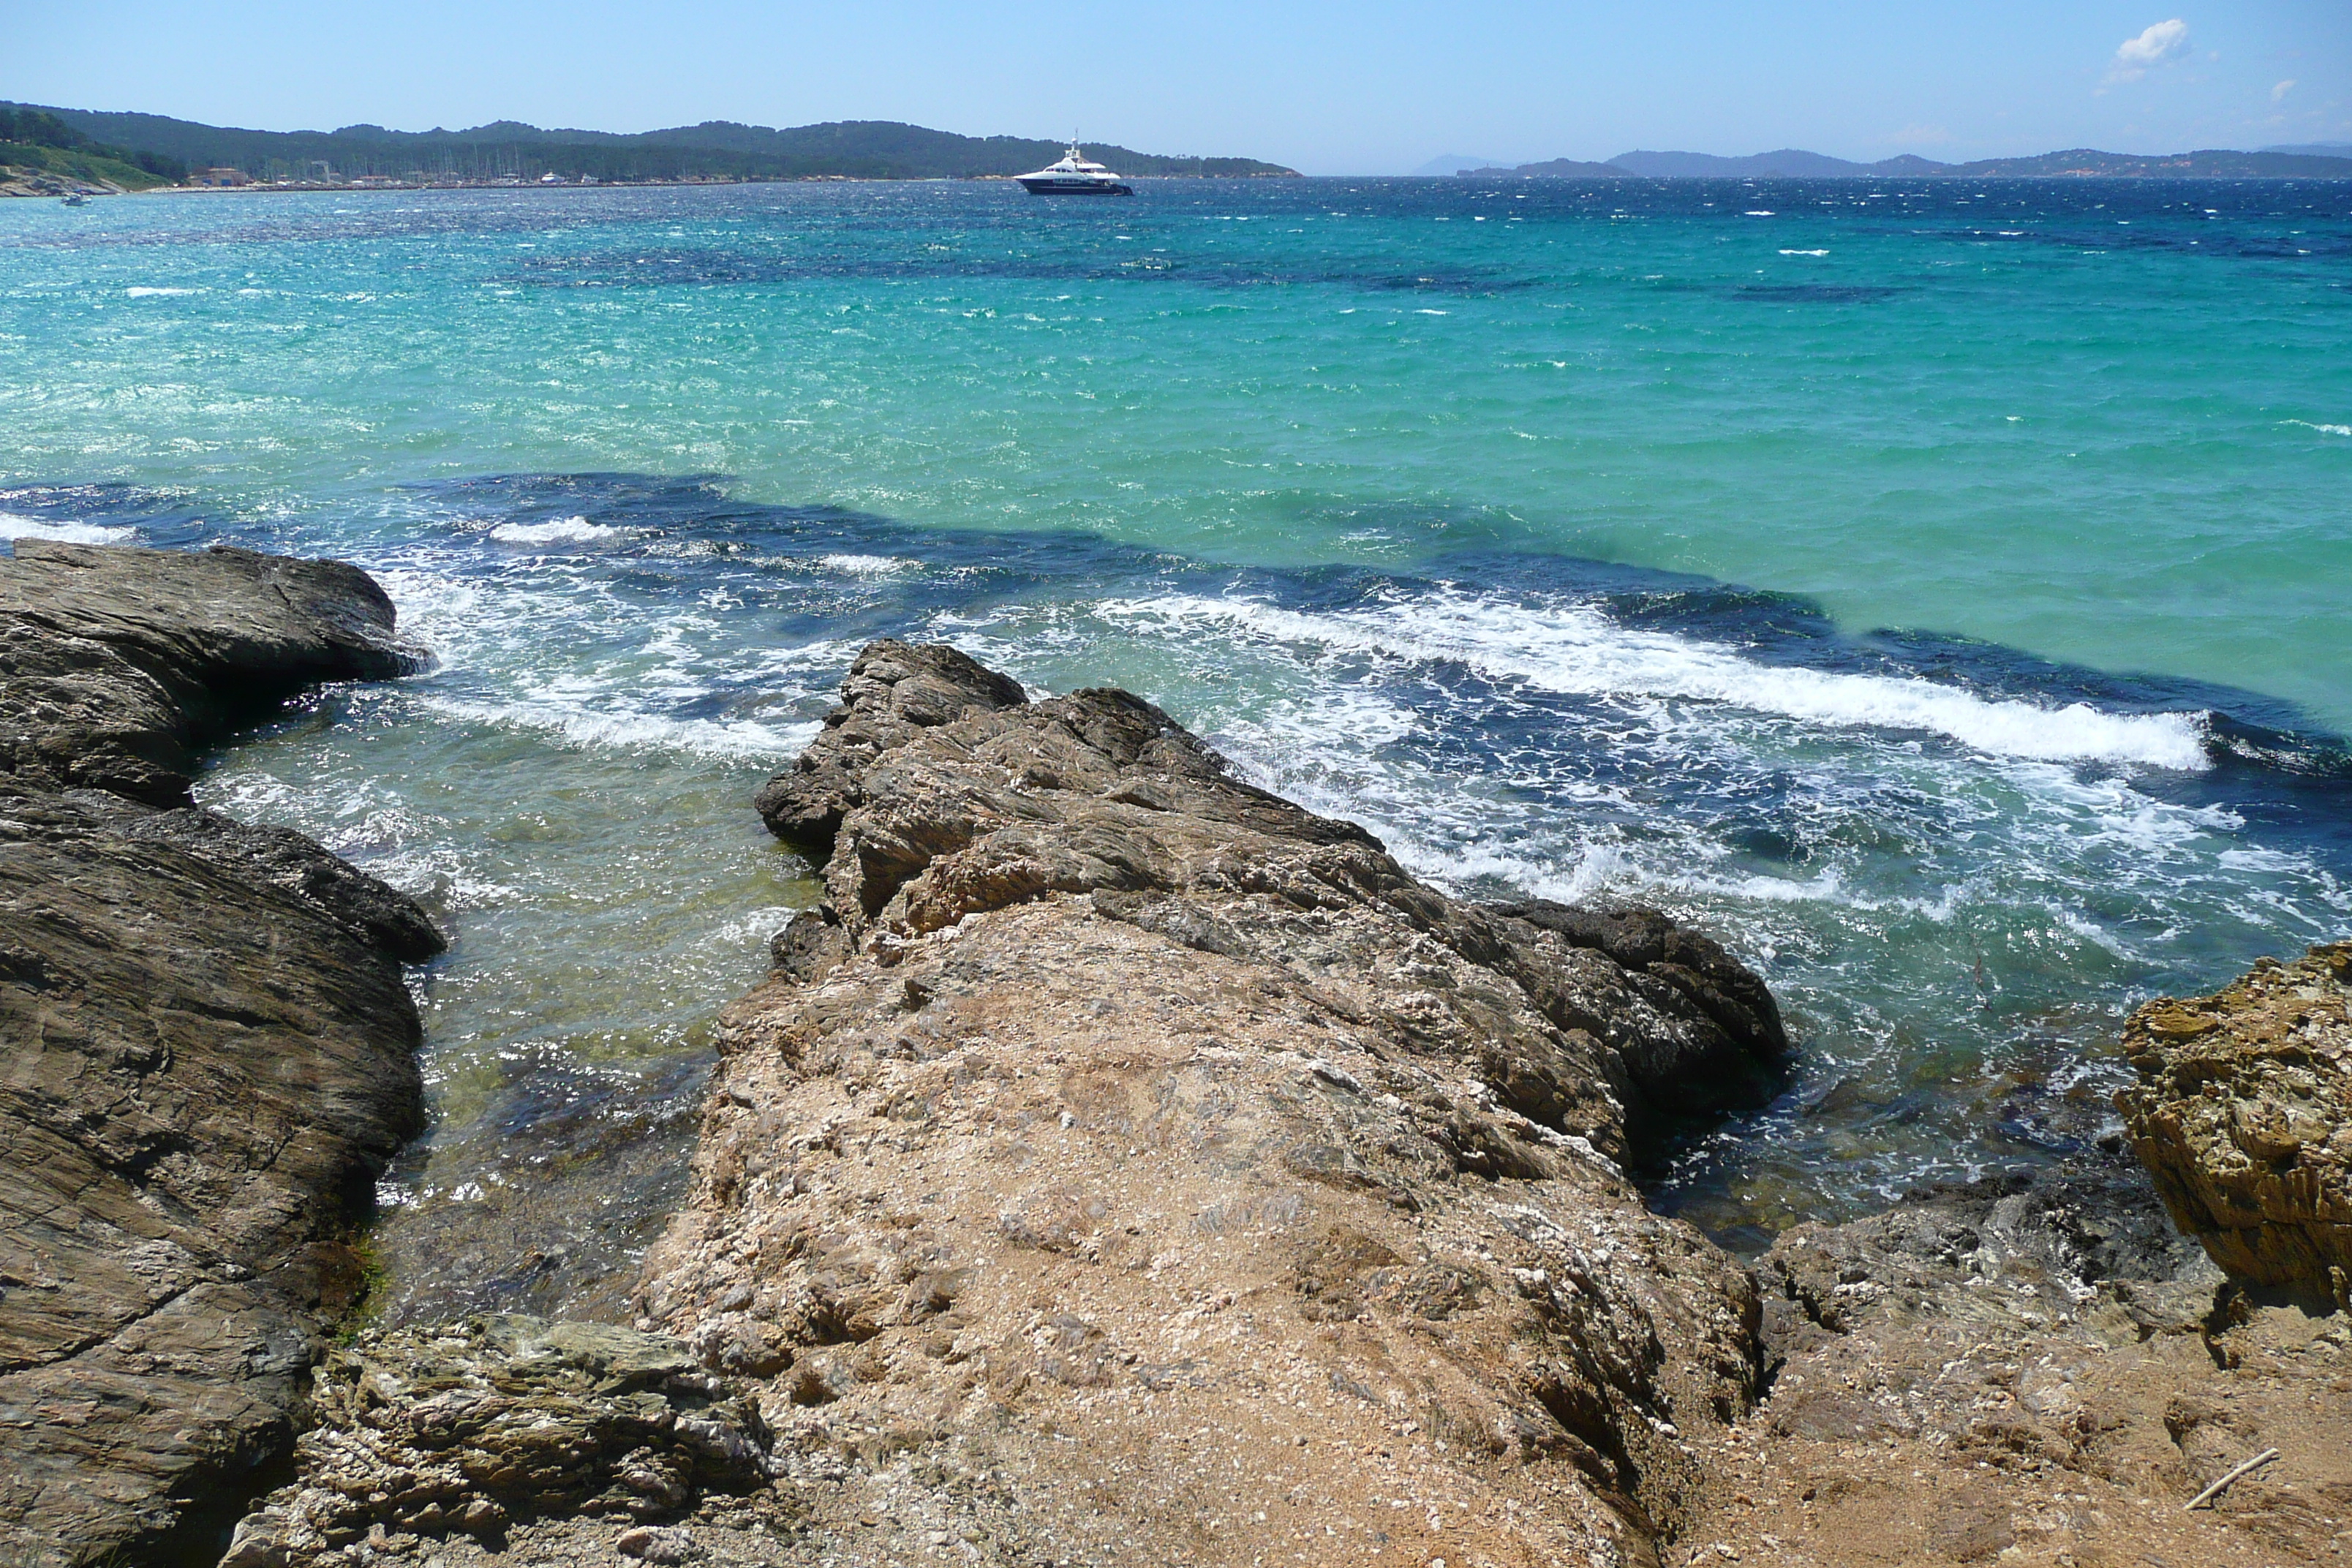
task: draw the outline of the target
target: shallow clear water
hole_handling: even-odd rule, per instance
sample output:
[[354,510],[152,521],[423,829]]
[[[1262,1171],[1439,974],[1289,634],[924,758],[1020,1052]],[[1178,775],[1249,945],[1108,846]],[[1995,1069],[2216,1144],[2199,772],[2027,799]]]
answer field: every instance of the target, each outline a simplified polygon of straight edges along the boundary
[[1644,898],[1703,922],[1766,970],[1804,1044],[1796,1082],[1769,1110],[1693,1141],[1657,1177],[1661,1200],[1729,1236],[1874,1205],[1919,1178],[2045,1160],[2095,1127],[2122,1010],[2352,925],[2352,192],[2337,185],[1286,182],[1147,184],[1133,202],[1073,210],[985,184],[169,198],[0,206],[0,529],[342,553],[379,573],[436,667],[396,686],[332,692],[219,764],[202,793],[240,814],[291,822],[436,903],[457,945],[422,977],[436,1129],[395,1173],[382,1237],[400,1310],[487,1301],[595,1303],[674,1190],[712,1013],[761,972],[765,937],[814,890],[744,803],[808,735],[857,645],[881,633],[950,639],[1043,689],[1118,682],[1152,696],[1276,788],[1373,826],[1416,868],[1469,889]]

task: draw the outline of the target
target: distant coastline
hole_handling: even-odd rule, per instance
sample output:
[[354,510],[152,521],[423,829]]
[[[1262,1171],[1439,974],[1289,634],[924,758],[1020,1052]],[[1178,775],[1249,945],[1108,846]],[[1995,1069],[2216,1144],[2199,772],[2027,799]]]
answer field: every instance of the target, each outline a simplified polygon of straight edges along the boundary
[[1685,152],[1634,151],[1598,163],[1563,158],[1509,166],[1492,164],[1453,169],[1458,178],[1796,178],[1800,179],[1969,178],[2090,178],[2352,179],[2352,147],[2340,156],[2314,147],[2278,147],[2251,152],[2214,149],[2164,154],[2114,153],[2094,149],[2073,149],[2030,156],[1945,163],[1909,154],[1865,163],[1791,148],[1736,158]]
[[[1051,162],[1066,143],[1006,136],[974,137],[890,121],[845,121],[779,129],[720,121],[629,134],[541,128],[508,120],[466,130],[404,132],[359,123],[331,132],[269,132],[215,126],[149,114],[0,103],[0,184],[31,185],[18,194],[49,194],[55,179],[45,176],[66,151],[98,149],[115,155],[116,167],[81,171],[84,188],[121,190],[152,186],[335,190],[728,184],[857,179],[902,180],[1008,177]],[[1092,153],[1128,177],[1296,177],[1297,171],[1257,159],[1150,153],[1106,143],[1089,143]],[[154,169],[144,175],[132,160]]]

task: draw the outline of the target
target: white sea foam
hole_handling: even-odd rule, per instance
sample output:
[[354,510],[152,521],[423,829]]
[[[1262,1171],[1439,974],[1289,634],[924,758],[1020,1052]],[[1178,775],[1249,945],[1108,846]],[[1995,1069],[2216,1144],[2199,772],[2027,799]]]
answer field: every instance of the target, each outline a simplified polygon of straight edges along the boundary
[[2283,423],[2308,428],[2324,435],[2352,437],[2352,425],[2317,423],[2297,419],[2289,419]]
[[912,559],[884,555],[852,553],[832,553],[816,557],[816,563],[829,570],[852,575],[868,577],[890,576],[917,567],[921,563]]
[[53,521],[0,511],[0,539],[11,540],[27,538],[86,544],[102,544],[127,542],[135,536],[133,527]]
[[822,728],[814,721],[776,727],[753,721],[671,718],[554,697],[523,697],[503,701],[427,696],[422,706],[451,716],[499,726],[535,730],[586,748],[691,753],[707,757],[783,762],[799,753]]
[[1523,680],[1540,689],[1575,694],[1638,696],[1705,701],[1825,725],[1929,731],[1987,753],[2056,761],[2105,760],[2195,771],[2208,766],[2199,716],[2190,714],[2116,714],[2080,702],[2054,709],[2019,700],[1992,700],[1923,679],[1768,666],[1717,644],[1617,626],[1591,606],[1578,605],[1529,605],[1447,590],[1420,601],[1333,613],[1297,613],[1249,599],[1173,595],[1105,603],[1098,612],[1114,622],[1160,623],[1176,631],[1214,628],[1222,633],[1415,662],[1455,659],[1491,678]]
[[1782,248],[1778,253],[1783,256],[1818,258],[1829,256],[1830,252],[1825,248],[1799,249],[1795,248]]
[[199,289],[184,287],[147,286],[132,286],[122,290],[129,298],[175,297],[194,295],[205,291]]
[[623,535],[625,531],[618,527],[594,524],[580,516],[538,524],[504,523],[489,530],[489,537],[501,542],[523,545],[541,545],[554,543],[593,543]]

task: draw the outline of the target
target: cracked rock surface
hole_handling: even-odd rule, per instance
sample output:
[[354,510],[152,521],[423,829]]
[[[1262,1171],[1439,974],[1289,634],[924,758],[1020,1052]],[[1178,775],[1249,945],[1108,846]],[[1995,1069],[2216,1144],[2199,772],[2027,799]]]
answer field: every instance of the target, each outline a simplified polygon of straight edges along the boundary
[[2352,1307],[2352,942],[2316,947],[2291,963],[2266,959],[2221,993],[2189,1000],[2160,999],[2137,1010],[2126,1026],[2124,1047],[2139,1080],[2119,1097],[2137,1152],[2175,1219],[2234,1279]]
[[296,833],[244,826],[184,804],[192,749],[304,681],[394,670],[390,604],[352,568],[226,552],[200,554],[18,542],[15,562],[0,561],[0,1560],[44,1565],[169,1553],[288,1444],[324,1325],[357,1290],[361,1269],[347,1236],[383,1164],[421,1122],[416,1022],[400,962],[438,952],[442,940],[415,904]]
[[[1650,1562],[1701,1489],[1708,1447],[1754,1394],[1759,1301],[1747,1271],[1685,1225],[1648,1214],[1618,1168],[1650,1118],[1742,1101],[1767,1080],[1783,1042],[1768,992],[1718,948],[1647,912],[1469,906],[1415,881],[1366,833],[1249,786],[1157,708],[1121,691],[1037,701],[953,651],[878,643],[861,656],[812,755],[761,795],[767,820],[824,852],[828,903],[778,938],[776,976],[729,1012],[688,1204],[647,1261],[640,1326],[679,1336],[708,1366],[751,1381],[776,1443],[782,1557],[838,1563]],[[703,1527],[697,1551],[740,1550],[741,1535]]]

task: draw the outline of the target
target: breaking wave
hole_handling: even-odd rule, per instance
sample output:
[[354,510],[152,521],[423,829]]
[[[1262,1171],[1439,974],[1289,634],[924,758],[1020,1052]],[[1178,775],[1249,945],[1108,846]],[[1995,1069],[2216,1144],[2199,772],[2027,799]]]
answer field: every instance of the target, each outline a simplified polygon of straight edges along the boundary
[[1300,613],[1252,599],[1172,595],[1107,603],[1100,612],[1113,621],[1160,623],[1409,662],[1457,661],[1493,679],[1524,681],[1542,690],[1595,696],[1620,695],[1711,702],[1818,724],[1935,733],[1985,753],[2044,761],[2099,761],[2195,772],[2209,767],[2202,713],[2117,714],[2078,702],[2056,708],[1985,696],[1922,679],[1766,665],[1721,645],[1619,626],[1591,605],[1531,605],[1444,589],[1428,598],[1345,611]]
[[26,538],[85,544],[125,543],[135,536],[135,529],[129,526],[110,526],[86,523],[50,521],[0,510],[0,539],[12,540]]
[[626,532],[619,527],[593,523],[579,515],[562,520],[541,523],[502,523],[488,530],[488,537],[504,543],[525,545],[542,545],[555,543],[592,543],[613,539]]

